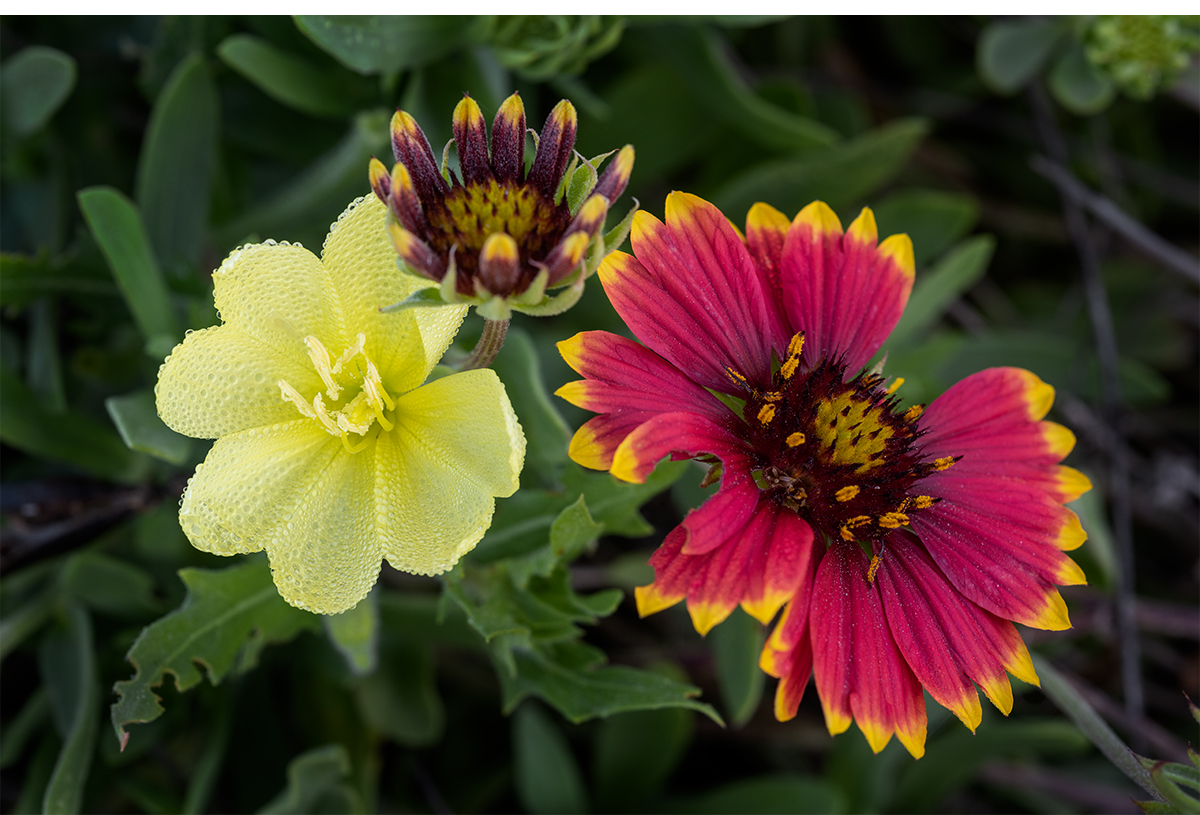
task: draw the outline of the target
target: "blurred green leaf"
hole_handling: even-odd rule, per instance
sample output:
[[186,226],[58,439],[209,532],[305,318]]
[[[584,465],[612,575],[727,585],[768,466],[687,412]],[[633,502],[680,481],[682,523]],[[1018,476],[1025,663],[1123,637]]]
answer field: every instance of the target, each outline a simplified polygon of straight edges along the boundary
[[[524,475],[532,475],[543,487],[553,487],[560,484],[562,469],[567,460],[567,450],[571,432],[551,400],[545,384],[536,349],[528,334],[519,328],[511,327],[502,349],[492,366],[505,385],[514,409],[525,431],[527,442]],[[527,488],[531,485],[526,481],[523,485]]]
[[852,202],[870,194],[897,174],[907,163],[912,152],[928,132],[930,125],[923,119],[911,118],[896,120],[851,141],[807,153],[801,158],[778,159],[753,167],[732,180],[714,194],[713,200],[724,213],[736,222],[741,221],[754,203],[764,201],[780,209],[790,217],[813,200],[823,200],[836,210],[846,209]]
[[388,738],[408,749],[428,747],[441,739],[445,726],[445,712],[437,687],[436,665],[431,643],[417,644],[405,638],[388,644],[382,653],[378,668],[359,682],[355,689],[356,702],[365,722]]
[[596,794],[596,809],[603,812],[622,811],[626,812],[649,811],[648,803],[656,798],[666,780],[684,756],[692,736],[694,719],[685,709],[672,708],[621,713],[605,718],[599,723],[594,750],[594,779]]
[[735,608],[732,614],[712,631],[708,639],[713,650],[725,711],[731,723],[736,727],[748,721],[756,711],[763,692],[765,675],[758,667],[758,659],[765,638],[762,624],[739,608]]
[[84,790],[94,753],[98,729],[100,694],[93,645],[90,619],[82,606],[73,603],[66,610],[65,626],[43,641],[39,654],[39,664],[43,683],[47,690],[54,719],[63,737],[63,744],[44,794],[42,811],[48,815],[66,815],[81,812]]
[[63,385],[61,361],[58,346],[57,315],[57,305],[52,299],[44,298],[30,305],[30,334],[27,351],[28,355],[26,367],[30,389],[46,409],[53,413],[65,413],[67,409]]
[[232,706],[227,700],[220,707],[208,736],[202,752],[190,774],[181,811],[185,815],[198,815],[209,811],[208,804],[218,780],[227,751],[232,723]]
[[783,109],[757,95],[745,83],[728,53],[728,46],[723,36],[715,31],[698,26],[672,27],[658,32],[656,39],[662,58],[668,61],[691,90],[694,103],[703,106],[713,115],[739,130],[748,138],[767,147],[797,153],[833,145],[840,140],[836,131],[819,122]]
[[[990,715],[976,733],[955,726],[928,744],[926,754],[920,762],[910,764],[902,770],[892,807],[899,811],[929,811],[948,794],[968,783],[983,763],[1000,758],[1025,755],[1056,757],[1078,753],[1087,748],[1087,742],[1072,725],[1057,719],[998,720]],[[1039,665],[1038,675],[1045,678]]]
[[174,344],[181,334],[167,288],[158,267],[137,207],[119,191],[108,187],[92,187],[78,192],[78,199],[86,221],[100,246],[148,347],[164,339]]
[[153,614],[161,606],[155,598],[155,582],[153,577],[143,569],[129,562],[95,551],[83,551],[68,557],[60,576],[62,588],[69,596],[77,598],[99,613],[120,618],[137,618]]
[[0,660],[4,659],[17,647],[45,624],[51,618],[57,598],[53,588],[45,588],[40,592],[26,599],[13,609],[11,600],[6,598],[4,615],[0,620]]
[[368,675],[374,671],[378,662],[379,616],[377,591],[372,591],[354,607],[339,614],[320,616],[327,636],[346,660],[351,671],[358,676]]
[[5,728],[4,736],[0,743],[0,770],[9,767],[20,758],[31,738],[43,728],[50,715],[49,697],[44,687],[39,687],[24,704],[16,715]]
[[945,309],[983,277],[995,248],[995,239],[990,236],[977,236],[958,245],[944,256],[932,269],[918,275],[914,288],[900,320],[887,341],[890,348],[920,339],[925,332],[942,317]]
[[374,15],[348,16],[296,15],[295,21],[298,28],[315,43],[350,68],[362,74],[392,73],[422,65],[478,40],[488,25],[486,18],[466,16],[396,16]]
[[193,53],[177,66],[155,102],[147,128],[138,165],[135,197],[145,222],[146,230],[159,262],[172,273],[197,269],[208,223],[211,183],[216,160],[219,106],[216,90],[203,57]]
[[578,765],[566,740],[553,721],[536,704],[526,703],[517,708],[512,717],[513,749],[515,768],[515,784],[518,797],[525,810],[540,815],[551,815],[555,813],[584,813],[588,811],[586,792]]
[[496,18],[486,38],[502,64],[528,79],[542,81],[582,72],[589,62],[612,50],[619,42],[625,23],[622,17],[591,15],[505,15]]
[[309,750],[292,760],[287,768],[287,787],[257,812],[261,815],[302,815],[320,812],[355,812],[362,811],[355,791],[343,781],[351,775],[351,762],[345,748],[339,744],[331,744]]
[[913,242],[915,262],[918,270],[969,232],[974,226],[978,217],[979,208],[973,196],[922,189],[911,189],[894,193],[872,208],[876,219],[880,239],[899,233],[907,233]]
[[31,45],[24,48],[0,66],[0,94],[3,98],[2,114],[5,126],[18,136],[25,136],[36,132],[42,128],[67,99],[74,87],[76,78],[76,65],[73,58],[53,48],[39,45]]
[[151,722],[164,712],[159,698],[152,690],[163,682],[167,673],[174,674],[176,690],[186,691],[203,679],[198,664],[203,667],[211,683],[217,685],[231,669],[246,670],[254,666],[259,652],[268,644],[289,641],[302,631],[319,631],[318,616],[291,607],[277,593],[265,558],[220,570],[183,569],[178,573],[189,592],[182,606],[144,629],[126,656],[137,671],[132,679],[115,683],[114,690],[120,699],[112,705],[112,723],[123,748],[128,739],[125,724]]
[[100,267],[96,275],[89,274],[92,268],[84,264],[74,263],[62,256],[52,257],[44,250],[36,256],[31,256],[5,252],[0,254],[0,306],[14,306],[21,309],[39,297],[50,295],[110,296],[116,297],[121,295],[109,274]]
[[5,417],[0,426],[0,440],[31,455],[47,457],[73,465],[99,478],[122,482],[138,481],[145,472],[146,459],[129,450],[113,431],[77,414],[52,414],[44,409],[25,385],[8,370],[0,368],[0,412]]
[[1115,96],[1116,88],[1111,78],[1097,69],[1087,57],[1082,42],[1073,40],[1067,51],[1057,61],[1049,76],[1049,87],[1056,100],[1074,114],[1084,116],[1098,113],[1110,105]]
[[1055,45],[1065,32],[1062,22],[1052,19],[1034,19],[1030,20],[991,22],[980,36],[977,53],[977,67],[985,82],[995,91],[1005,94],[1015,93],[1039,72],[1049,57]]
[[235,34],[222,41],[217,50],[218,57],[269,96],[284,105],[314,116],[344,117],[354,110],[355,88],[348,87],[346,82],[328,69],[323,70],[259,37],[248,34]]
[[839,792],[822,779],[785,774],[747,779],[729,784],[702,795],[690,797],[665,809],[670,812],[686,812],[701,815],[735,812],[750,814],[775,815],[834,813],[847,812],[846,804]]
[[126,445],[131,449],[148,454],[172,464],[180,465],[188,459],[193,447],[193,440],[174,431],[164,424],[157,412],[154,389],[148,389],[125,395],[108,398],[105,402],[108,413]]

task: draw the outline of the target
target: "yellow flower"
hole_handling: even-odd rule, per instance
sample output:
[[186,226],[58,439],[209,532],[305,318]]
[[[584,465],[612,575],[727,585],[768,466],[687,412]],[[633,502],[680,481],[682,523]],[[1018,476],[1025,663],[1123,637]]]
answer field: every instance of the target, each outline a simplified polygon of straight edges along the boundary
[[238,248],[214,274],[214,295],[223,324],[189,334],[162,366],[156,391],[158,411],[168,426],[188,436],[218,439],[190,481],[181,501],[180,523],[194,547],[222,556],[267,550],[276,585],[289,604],[318,613],[338,613],[354,606],[375,584],[383,557],[397,569],[422,574],[443,573],[475,546],[491,523],[495,498],[514,494],[524,459],[525,438],[501,382],[492,370],[471,370],[422,384],[457,332],[467,306],[453,306],[380,314],[378,307],[407,297],[421,282],[398,271],[385,227],[385,207],[373,197],[353,203],[332,227],[320,259],[299,245],[270,242]]

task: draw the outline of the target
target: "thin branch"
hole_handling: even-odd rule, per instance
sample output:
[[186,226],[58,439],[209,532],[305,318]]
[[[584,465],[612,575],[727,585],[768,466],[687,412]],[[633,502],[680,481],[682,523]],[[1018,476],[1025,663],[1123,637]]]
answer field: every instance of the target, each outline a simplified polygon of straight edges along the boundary
[[[1135,564],[1133,550],[1130,464],[1126,447],[1121,438],[1122,399],[1118,374],[1118,353],[1112,316],[1096,250],[1092,242],[1085,216],[1078,201],[1060,188],[1064,218],[1079,257],[1084,290],[1101,372],[1101,390],[1106,422],[1118,438],[1110,449],[1109,490],[1112,509],[1112,525],[1119,561],[1117,588],[1118,631],[1120,636],[1122,677],[1126,710],[1135,721],[1143,718],[1145,705],[1141,671],[1140,639],[1135,616]],[[1043,88],[1034,82],[1028,91],[1041,141],[1054,162],[1063,168],[1070,165],[1065,139],[1055,120],[1052,105]],[[1145,751],[1144,740],[1138,738],[1134,748]]]
[[1052,182],[1064,196],[1085,207],[1096,217],[1156,262],[1193,283],[1200,283],[1200,261],[1174,246],[1150,230],[1123,210],[1112,200],[1092,190],[1080,181],[1063,166],[1042,156],[1034,156],[1029,162],[1035,172]]

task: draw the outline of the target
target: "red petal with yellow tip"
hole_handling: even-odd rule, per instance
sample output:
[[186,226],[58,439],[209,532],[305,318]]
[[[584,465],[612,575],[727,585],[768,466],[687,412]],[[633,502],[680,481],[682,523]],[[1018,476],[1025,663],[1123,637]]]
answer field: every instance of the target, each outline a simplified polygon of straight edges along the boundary
[[449,190],[449,186],[441,174],[427,138],[413,117],[398,109],[391,121],[391,140],[396,161],[405,164],[412,176],[413,182],[422,202],[427,206]]
[[804,359],[811,367],[823,356],[844,356],[848,373],[856,373],[878,350],[897,323],[911,291],[915,272],[910,242],[906,236],[895,236],[877,247],[873,217],[867,209],[844,235],[834,213],[819,201],[802,210],[789,229],[781,258],[781,282],[784,304],[793,331],[805,331]]
[[464,184],[478,184],[493,179],[488,152],[485,120],[477,103],[467,95],[457,104],[453,117],[452,124],[458,156]]
[[829,731],[835,735],[845,730],[854,719],[874,752],[881,751],[894,732],[912,755],[920,757],[924,750],[926,719],[921,686],[899,652],[891,633],[877,589],[868,582],[868,560],[857,544],[836,542],[819,565],[810,613],[814,676]]
[[633,145],[626,145],[619,152],[598,179],[597,185],[593,190],[593,195],[603,195],[610,204],[618,199],[625,190],[633,168],[635,155]]
[[502,103],[493,121],[491,141],[491,159],[495,177],[502,182],[521,182],[524,171],[524,153],[526,138],[526,119],[524,106],[518,93],[514,93]]
[[764,203],[756,203],[751,207],[746,220],[746,244],[762,279],[768,307],[771,311],[775,321],[772,333],[777,349],[785,348],[792,335],[787,330],[789,324],[784,308],[781,279],[781,265],[783,249],[791,222],[783,213]]
[[640,339],[703,386],[726,392],[742,392],[742,388],[731,376],[729,368],[759,388],[770,383],[771,338],[761,329],[771,321],[756,270],[744,245],[720,212],[701,198],[674,192],[667,200],[667,224],[640,210],[634,217],[631,240],[638,259],[619,253],[611,254],[600,269],[601,279],[614,306]]
[[568,100],[562,100],[557,104],[548,117],[539,137],[537,151],[527,179],[545,195],[550,198],[554,197],[572,155],[576,138],[577,116],[574,106]]

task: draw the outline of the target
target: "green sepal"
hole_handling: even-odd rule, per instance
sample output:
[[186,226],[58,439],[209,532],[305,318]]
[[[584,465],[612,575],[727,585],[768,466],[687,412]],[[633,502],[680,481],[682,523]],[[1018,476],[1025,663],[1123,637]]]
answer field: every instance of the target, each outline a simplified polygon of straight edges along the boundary
[[580,159],[579,153],[575,151],[571,162],[563,176],[556,190],[554,198],[554,202],[556,206],[564,200],[569,183],[575,172]]
[[584,279],[579,279],[573,284],[554,295],[544,298],[539,304],[528,306],[511,305],[513,310],[532,316],[545,317],[558,315],[573,307],[580,300],[584,287]]
[[640,209],[640,204],[636,198],[633,201],[633,206],[619,223],[611,230],[604,235],[604,242],[609,252],[619,250],[628,237],[631,230],[632,221],[635,214]]
[[448,305],[443,298],[443,294],[440,288],[435,285],[415,291],[404,300],[389,306],[380,307],[381,313],[390,314],[411,308]]
[[458,303],[462,302],[457,292],[457,268],[452,252],[446,272],[439,284],[442,300],[446,303]]
[[548,269],[541,269],[523,293],[508,298],[511,305],[536,305],[544,300],[549,274]]
[[451,184],[451,180],[450,171],[448,165],[449,157],[449,153],[451,145],[455,144],[455,139],[451,138],[446,144],[443,149],[441,168],[441,174],[447,184]]
[[496,322],[506,321],[511,319],[512,309],[509,302],[505,298],[498,296],[495,296],[477,305],[476,310],[478,314],[488,320]]

